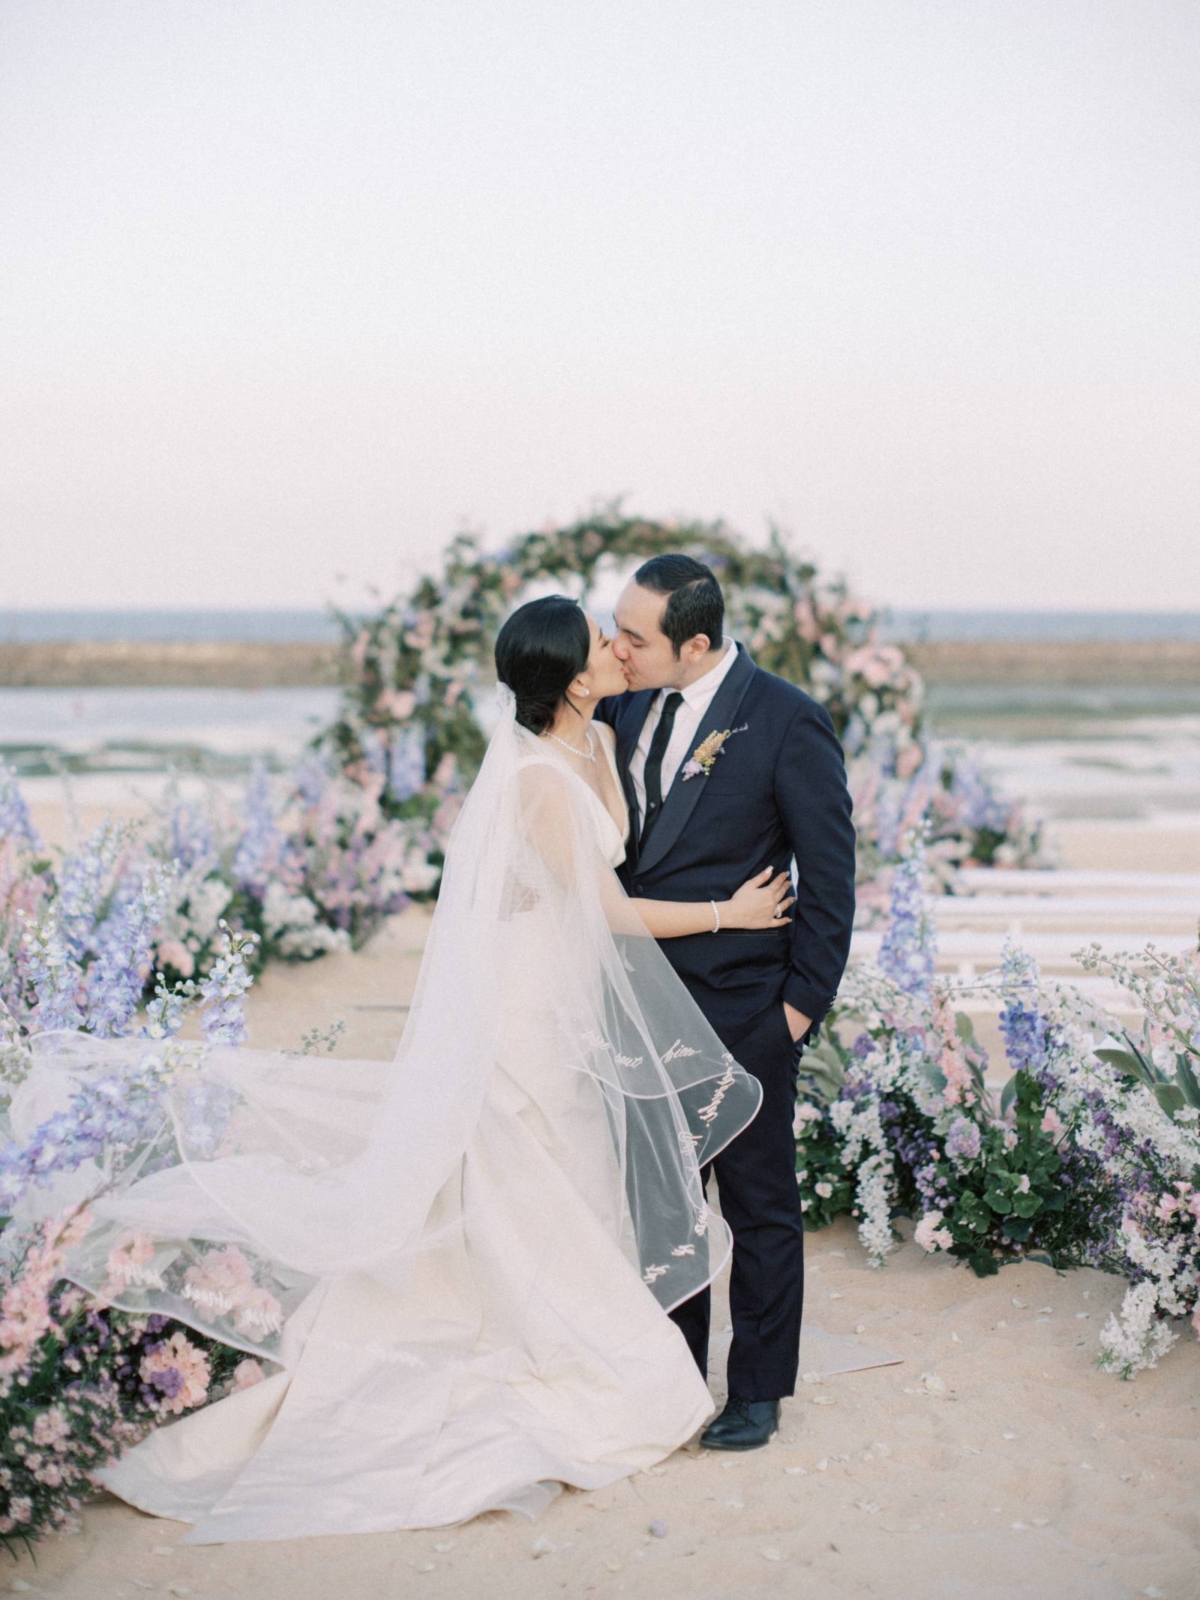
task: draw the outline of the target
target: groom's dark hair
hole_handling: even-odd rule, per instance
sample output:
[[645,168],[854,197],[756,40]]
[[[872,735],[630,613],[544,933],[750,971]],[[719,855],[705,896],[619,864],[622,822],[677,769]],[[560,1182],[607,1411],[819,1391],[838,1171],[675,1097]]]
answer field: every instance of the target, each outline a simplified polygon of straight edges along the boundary
[[720,586],[712,571],[703,563],[687,555],[671,553],[652,557],[636,571],[635,580],[640,586],[668,597],[661,624],[662,630],[671,642],[675,656],[679,658],[683,644],[700,632],[708,636],[711,648],[718,648],[723,642],[724,601]]

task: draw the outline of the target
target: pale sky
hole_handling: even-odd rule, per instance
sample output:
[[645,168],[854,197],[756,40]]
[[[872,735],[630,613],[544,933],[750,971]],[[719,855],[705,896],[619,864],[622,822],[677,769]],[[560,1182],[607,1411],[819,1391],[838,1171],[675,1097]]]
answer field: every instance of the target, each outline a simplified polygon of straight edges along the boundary
[[726,519],[758,541],[772,520],[878,602],[897,606],[1200,607],[1200,5],[1184,0],[430,0],[0,0],[0,606],[309,606],[400,585],[466,524],[493,543],[620,493],[640,513]]

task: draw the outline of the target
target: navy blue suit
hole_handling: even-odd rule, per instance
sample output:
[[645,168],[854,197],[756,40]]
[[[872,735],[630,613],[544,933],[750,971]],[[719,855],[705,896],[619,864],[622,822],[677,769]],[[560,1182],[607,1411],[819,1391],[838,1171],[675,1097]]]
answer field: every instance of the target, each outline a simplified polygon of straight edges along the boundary
[[[714,1161],[722,1212],[735,1237],[730,1299],[734,1334],[729,1360],[730,1398],[769,1401],[795,1392],[803,1295],[803,1224],[796,1182],[792,1125],[800,1053],[787,1028],[784,1000],[813,1019],[812,1037],[834,998],[849,952],[854,907],[855,839],[842,750],[827,711],[797,686],[761,670],[742,648],[696,732],[696,746],[712,731],[736,728],[707,776],[675,776],[643,852],[636,848],[640,822],[628,766],[656,690],[603,701],[596,714],[616,729],[618,761],[631,812],[631,837],[621,877],[632,896],[679,901],[728,900],[742,883],[768,865],[782,871],[795,858],[798,888],[792,923],[761,931],[730,929],[662,941],[662,950],[727,1048],[764,1086],[760,1114]],[[703,1374],[707,1372],[709,1296],[707,1290],[673,1311]]]

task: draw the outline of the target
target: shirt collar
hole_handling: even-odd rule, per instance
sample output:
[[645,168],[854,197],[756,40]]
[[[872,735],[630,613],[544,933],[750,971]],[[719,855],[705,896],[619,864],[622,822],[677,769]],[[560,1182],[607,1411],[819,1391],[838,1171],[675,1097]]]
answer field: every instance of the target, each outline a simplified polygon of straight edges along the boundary
[[717,663],[703,676],[679,691],[689,708],[704,710],[734,663],[738,649],[737,642],[731,638],[726,641],[726,651]]

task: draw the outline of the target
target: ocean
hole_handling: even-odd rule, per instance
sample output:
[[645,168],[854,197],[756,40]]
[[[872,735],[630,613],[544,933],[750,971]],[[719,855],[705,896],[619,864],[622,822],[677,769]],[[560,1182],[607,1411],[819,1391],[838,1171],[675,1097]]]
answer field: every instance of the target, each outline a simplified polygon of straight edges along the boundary
[[[329,613],[318,610],[34,610],[0,609],[0,643],[121,640],[156,642],[164,641],[318,643],[335,640],[340,633]],[[894,610],[883,627],[886,637],[897,642],[975,642],[1016,641],[1059,642],[1200,640],[1200,610],[1174,612],[1100,611]]]
[[[1025,797],[1050,818],[1200,818],[1200,689],[1187,685],[944,684],[929,684],[928,709],[934,734],[974,747],[1010,793]],[[113,804],[160,789],[171,769],[197,783],[240,784],[256,760],[278,770],[291,762],[336,712],[337,690],[319,689],[125,688],[0,688],[0,758],[15,768],[34,798],[52,799],[68,774],[78,797]],[[316,610],[20,611],[0,612],[0,643],[102,640],[317,643],[338,637],[330,615]],[[1200,641],[1200,612],[896,611],[887,628],[898,641]]]

